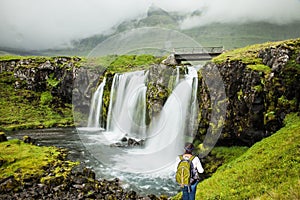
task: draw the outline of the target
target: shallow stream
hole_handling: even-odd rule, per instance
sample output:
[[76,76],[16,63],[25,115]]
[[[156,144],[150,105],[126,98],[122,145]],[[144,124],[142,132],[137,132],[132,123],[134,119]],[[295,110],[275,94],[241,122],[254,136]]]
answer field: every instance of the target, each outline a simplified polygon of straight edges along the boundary
[[[143,173],[142,171],[130,170],[130,166],[139,165],[142,167],[136,166],[132,168],[142,169],[148,167],[144,165],[155,164],[157,158],[153,157],[152,159],[146,156],[144,162],[137,163],[134,158],[133,154],[120,154],[120,152],[128,151],[117,147],[112,147],[108,145],[102,145],[104,144],[96,139],[102,137],[100,131],[90,131],[86,132],[84,137],[82,137],[82,130],[78,134],[78,130],[73,128],[53,128],[51,129],[47,129],[25,130],[14,132],[7,134],[9,139],[15,138],[22,139],[25,134],[37,140],[37,145],[55,146],[69,149],[69,159],[82,162],[85,166],[93,169],[96,173],[96,178],[100,179],[104,178],[107,179],[120,178],[123,188],[130,190],[134,190],[143,195],[151,194],[160,195],[175,195],[180,188],[176,184],[173,177],[172,171],[174,167],[172,164],[155,171],[146,171]],[[118,163],[118,167],[114,166],[112,157],[117,157],[118,160],[124,158],[124,162]],[[93,138],[93,141],[87,142],[88,138]],[[128,149],[134,152],[136,149]],[[141,152],[141,149],[137,149],[137,152]],[[140,154],[136,156],[141,156]]]

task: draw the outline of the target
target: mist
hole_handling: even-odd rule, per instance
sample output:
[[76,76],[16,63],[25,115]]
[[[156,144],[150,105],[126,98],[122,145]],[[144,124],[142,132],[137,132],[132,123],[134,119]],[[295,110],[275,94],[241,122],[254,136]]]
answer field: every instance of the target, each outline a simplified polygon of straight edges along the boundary
[[[278,24],[284,24],[297,21],[300,21],[300,0],[198,0],[110,0],[108,1],[100,0],[17,0],[1,0],[0,5],[0,47],[8,47],[30,49],[34,50],[64,47],[70,46],[70,41],[88,37],[97,34],[102,34],[109,33],[113,27],[126,20],[145,17],[148,9],[153,4],[167,11],[174,11],[184,13],[188,16],[181,23],[181,28],[186,29],[198,26],[206,25],[212,23],[236,23],[257,22],[261,21]],[[202,15],[191,15],[196,11],[200,11]]]
[[42,49],[64,47],[69,45],[71,40],[83,38],[96,34],[107,32],[115,25],[125,20],[141,17],[145,14],[149,5],[141,0],[110,0],[108,1],[98,0],[15,0],[1,0],[0,5],[0,22],[1,26],[0,33],[0,46],[4,46],[31,49]]
[[233,23],[240,24],[252,22],[266,22],[280,25],[300,21],[300,0],[242,0],[207,0],[197,7],[197,10],[201,11],[201,16],[191,16],[182,21],[181,26],[182,29],[186,29],[191,28],[197,26],[201,26],[206,25],[212,23]]

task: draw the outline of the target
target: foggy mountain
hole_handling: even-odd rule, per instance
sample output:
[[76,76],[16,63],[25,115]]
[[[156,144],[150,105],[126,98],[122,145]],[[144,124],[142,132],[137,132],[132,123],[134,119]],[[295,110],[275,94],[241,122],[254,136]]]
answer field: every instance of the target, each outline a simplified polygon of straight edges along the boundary
[[223,46],[228,49],[260,42],[286,39],[300,37],[300,0],[278,0],[274,1],[268,0],[261,1],[255,0],[241,2],[237,0],[188,0],[184,1],[174,0],[149,1],[131,0],[122,3],[118,0],[104,3],[103,1],[91,0],[87,3],[81,0],[49,1],[43,5],[37,0],[26,0],[26,3],[15,0],[2,0],[0,4],[1,35],[0,40],[0,51],[14,52],[18,54],[39,54],[52,55],[56,54],[75,55],[85,55],[98,44],[114,34],[140,27],[159,27],[177,30],[184,33],[193,38],[202,45],[209,46]]

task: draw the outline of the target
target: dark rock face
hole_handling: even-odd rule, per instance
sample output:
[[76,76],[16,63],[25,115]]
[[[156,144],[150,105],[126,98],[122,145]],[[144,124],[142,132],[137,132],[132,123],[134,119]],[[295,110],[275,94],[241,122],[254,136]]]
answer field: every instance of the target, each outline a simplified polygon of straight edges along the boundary
[[13,84],[16,89],[25,89],[40,93],[46,92],[50,92],[51,96],[54,97],[51,103],[60,107],[60,105],[73,103],[74,107],[74,110],[87,114],[89,113],[89,107],[93,90],[97,85],[99,80],[99,76],[101,73],[95,70],[91,70],[82,66],[81,59],[77,57],[53,57],[49,58],[45,57],[36,57],[38,58],[19,59],[4,61],[0,61],[0,73],[10,73],[13,78]]
[[51,90],[51,94],[60,98],[63,102],[67,103],[71,103],[72,98],[73,74],[73,70],[75,66],[80,60],[79,58],[59,57],[49,59],[44,58],[38,59],[31,58],[24,60],[17,60],[3,61],[0,63],[1,71],[13,72],[14,76],[16,80],[14,85],[16,89],[21,88],[32,90],[36,92],[42,92],[47,90]]
[[38,92],[51,91],[52,95],[61,99],[65,103],[72,103],[72,96],[74,91],[74,98],[78,97],[82,103],[82,105],[89,105],[92,92],[91,89],[97,85],[99,78],[99,73],[94,70],[92,71],[81,66],[81,59],[77,57],[54,57],[50,58],[43,57],[39,58],[30,58],[22,60],[16,60],[0,61],[0,73],[5,72],[12,72],[15,79],[14,85],[16,89],[21,88],[31,90]]
[[73,71],[73,79],[71,89],[73,90],[71,94],[72,102],[74,107],[74,111],[77,111],[84,114],[88,115],[89,111],[89,107],[91,102],[92,95],[99,82],[100,76],[99,78],[100,72],[83,67],[79,67],[81,68],[74,68]]
[[4,132],[0,132],[0,142],[8,141],[7,140],[7,138]]
[[[265,137],[270,135],[275,132],[283,126],[283,120],[286,114],[293,112],[299,112],[300,92],[300,70],[293,64],[298,62],[299,55],[295,53],[295,49],[283,45],[278,47],[265,49],[260,51],[258,57],[262,59],[263,64],[270,67],[271,71],[258,70],[254,70],[250,68],[244,63],[240,61],[227,61],[221,64],[209,64],[205,67],[212,65],[217,67],[222,77],[224,83],[228,104],[225,125],[219,143],[223,145],[251,145]],[[198,97],[202,111],[200,114],[201,120],[198,131],[199,137],[206,132],[211,115],[209,111],[210,107],[209,91],[200,76],[199,82],[201,86],[199,88]]]
[[[147,101],[148,119],[152,120],[152,117],[154,117],[161,111],[163,106],[170,94],[174,86],[173,84],[175,80],[177,75],[177,71],[175,67],[169,66],[162,64],[158,64],[160,65],[154,65],[149,69],[149,73],[147,85],[147,91],[146,95]],[[180,74],[183,74],[183,71],[181,69]]]

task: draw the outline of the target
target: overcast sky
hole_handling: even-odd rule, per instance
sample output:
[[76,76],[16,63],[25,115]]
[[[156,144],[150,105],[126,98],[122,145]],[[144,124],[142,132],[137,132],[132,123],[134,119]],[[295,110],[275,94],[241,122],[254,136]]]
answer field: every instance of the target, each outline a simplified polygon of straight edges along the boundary
[[115,25],[125,20],[137,18],[145,16],[149,6],[153,4],[167,11],[176,11],[189,13],[199,9],[203,13],[201,17],[190,17],[184,20],[180,27],[184,29],[203,25],[214,22],[219,22],[223,23],[230,22],[242,23],[248,21],[264,21],[274,23],[283,24],[295,21],[300,20],[300,0],[0,0],[0,46],[34,49],[44,49],[56,47],[68,44],[69,40],[84,38],[96,34],[106,32]]

